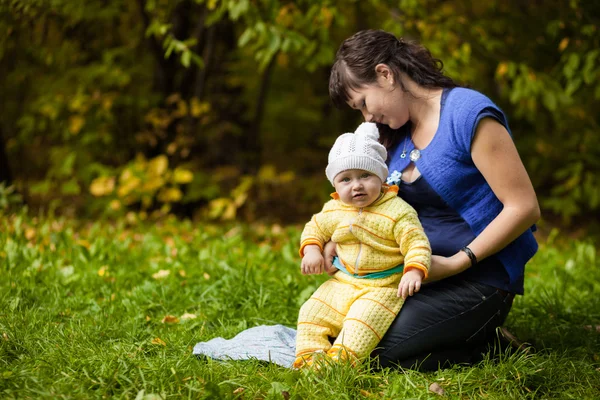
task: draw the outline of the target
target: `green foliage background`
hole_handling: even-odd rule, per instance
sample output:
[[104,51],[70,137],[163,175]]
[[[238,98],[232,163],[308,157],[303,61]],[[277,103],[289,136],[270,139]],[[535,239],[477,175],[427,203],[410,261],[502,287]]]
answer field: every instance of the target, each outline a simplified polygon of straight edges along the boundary
[[461,83],[486,93],[506,111],[522,157],[534,182],[545,216],[558,215],[563,222],[588,221],[600,205],[600,150],[598,143],[600,96],[600,4],[586,0],[527,2],[516,0],[476,2],[461,0],[340,1],[218,0],[0,0],[0,181],[12,183],[30,206],[88,215],[139,213],[143,217],[174,212],[203,218],[252,220],[266,217],[286,222],[304,219],[326,198],[329,188],[323,173],[327,152],[336,135],[353,129],[361,117],[350,110],[333,110],[327,94],[328,72],[340,41],[363,28],[381,28],[410,39],[419,40],[444,62],[446,73]]

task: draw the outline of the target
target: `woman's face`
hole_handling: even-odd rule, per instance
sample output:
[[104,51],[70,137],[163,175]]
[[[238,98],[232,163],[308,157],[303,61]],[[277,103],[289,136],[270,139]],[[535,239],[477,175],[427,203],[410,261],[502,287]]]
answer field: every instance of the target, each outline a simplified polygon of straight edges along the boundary
[[[396,84],[391,73],[385,65],[381,72],[378,70],[378,77],[376,83],[363,86],[357,89],[351,89],[349,93],[350,98],[347,103],[351,108],[356,109],[362,112],[365,121],[385,124],[393,129],[397,129],[407,123],[409,118],[408,106],[405,93],[400,86]],[[376,68],[380,67],[383,64],[379,64]]]

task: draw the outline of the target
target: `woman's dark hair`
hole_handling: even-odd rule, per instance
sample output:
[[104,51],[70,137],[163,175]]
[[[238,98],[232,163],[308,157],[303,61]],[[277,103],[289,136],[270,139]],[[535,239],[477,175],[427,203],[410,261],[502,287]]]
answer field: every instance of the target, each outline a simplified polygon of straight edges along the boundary
[[[428,88],[450,88],[458,86],[453,80],[442,73],[443,65],[442,61],[434,58],[426,48],[416,43],[396,38],[393,34],[380,30],[364,30],[358,32],[343,42],[337,52],[335,62],[331,70],[329,85],[329,94],[334,104],[339,108],[347,104],[350,98],[349,91],[376,82],[377,76],[375,68],[379,64],[386,64],[393,72],[404,91],[405,89],[400,78],[403,73],[420,86]],[[388,150],[395,145],[401,136],[385,125],[378,124],[380,131],[380,141]]]

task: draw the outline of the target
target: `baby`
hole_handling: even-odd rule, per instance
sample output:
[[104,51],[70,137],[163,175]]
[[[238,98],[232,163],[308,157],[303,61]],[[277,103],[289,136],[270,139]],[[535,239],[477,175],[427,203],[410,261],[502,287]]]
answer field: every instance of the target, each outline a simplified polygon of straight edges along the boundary
[[[298,323],[294,369],[313,365],[315,354],[321,354],[334,360],[349,360],[354,364],[366,358],[377,345],[400,310],[405,297],[419,291],[422,280],[427,276],[431,258],[431,248],[414,209],[397,196],[398,187],[383,184],[389,172],[385,162],[387,155],[386,149],[378,141],[379,133],[375,123],[362,123],[354,134],[346,133],[338,137],[330,152],[326,175],[336,190],[331,199],[306,225],[301,237],[300,255],[302,274],[320,274],[324,271],[323,245],[331,240],[336,243],[337,256],[333,264],[338,270],[331,279],[322,284],[300,310]],[[329,337],[336,338],[332,346]]]

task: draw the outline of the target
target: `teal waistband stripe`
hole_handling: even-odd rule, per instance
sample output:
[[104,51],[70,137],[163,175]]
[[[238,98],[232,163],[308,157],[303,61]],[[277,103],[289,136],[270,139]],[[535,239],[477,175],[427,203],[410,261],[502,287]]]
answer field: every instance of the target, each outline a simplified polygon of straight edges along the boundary
[[387,270],[379,272],[371,273],[362,276],[355,274],[351,274],[343,265],[340,261],[338,257],[334,257],[333,261],[333,265],[338,269],[343,272],[355,278],[363,279],[374,279],[383,278],[387,277],[396,273],[400,273],[403,271],[404,265],[402,264]]

